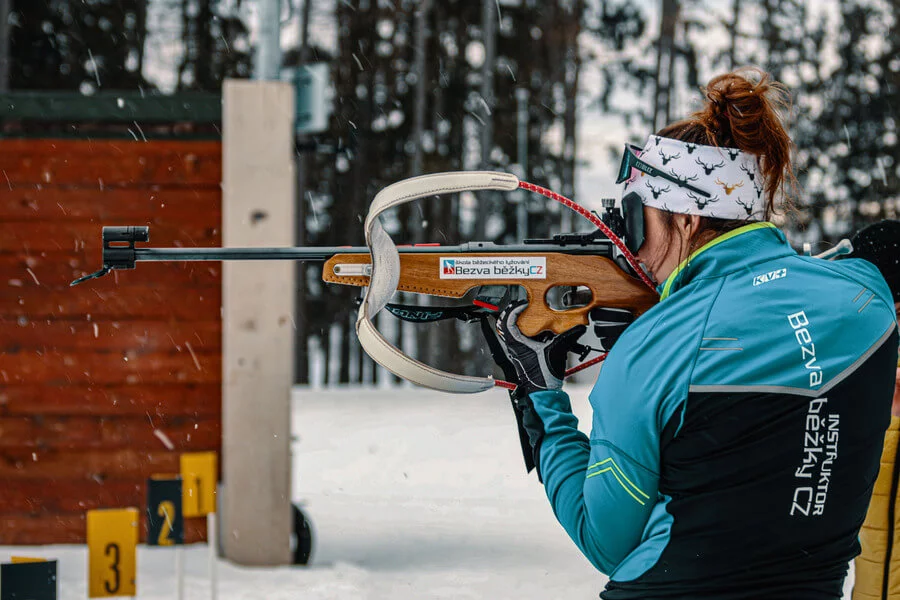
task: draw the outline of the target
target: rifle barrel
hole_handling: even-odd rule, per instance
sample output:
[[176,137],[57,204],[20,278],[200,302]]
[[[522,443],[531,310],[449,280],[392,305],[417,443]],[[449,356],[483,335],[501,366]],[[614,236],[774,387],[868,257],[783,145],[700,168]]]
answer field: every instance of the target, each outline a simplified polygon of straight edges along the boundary
[[202,261],[243,260],[290,260],[320,262],[325,261],[336,254],[347,253],[369,253],[368,247],[286,247],[282,248],[134,248],[134,261]]
[[[234,260],[287,260],[323,262],[337,254],[367,254],[371,251],[366,246],[344,247],[271,247],[249,248],[134,248],[132,252],[134,261],[211,261]],[[597,242],[585,245],[571,244],[530,244],[500,245],[489,242],[470,242],[459,245],[435,245],[397,246],[399,253],[439,253],[446,254],[483,252],[494,253],[526,253],[559,252],[574,254],[605,254],[611,251],[611,245],[607,242]],[[114,247],[109,250],[120,250]]]

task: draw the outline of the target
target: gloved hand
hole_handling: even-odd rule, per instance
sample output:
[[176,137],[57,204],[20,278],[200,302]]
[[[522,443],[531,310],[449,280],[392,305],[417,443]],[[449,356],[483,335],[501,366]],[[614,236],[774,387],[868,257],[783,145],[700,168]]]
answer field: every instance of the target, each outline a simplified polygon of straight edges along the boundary
[[589,318],[593,325],[595,334],[599,341],[600,349],[608,353],[612,348],[614,344],[625,330],[634,320],[634,315],[626,309],[597,307],[591,310],[589,314]]
[[545,333],[533,338],[524,335],[516,325],[517,317],[527,308],[527,303],[520,301],[512,303],[499,314],[497,321],[497,329],[500,340],[515,368],[519,388],[526,395],[536,391],[561,389],[566,368],[567,354],[586,331],[586,326],[580,325],[560,334]]
[[[544,334],[538,338],[527,337],[516,327],[516,320],[528,305],[522,301],[509,305],[498,317],[496,327],[499,340],[515,370],[517,389],[510,394],[520,427],[520,438],[524,452],[528,451],[526,444],[530,447],[532,463],[537,468],[538,478],[542,483],[540,464],[540,449],[544,434],[544,425],[534,406],[529,394],[537,391],[561,389],[566,368],[567,354],[586,330],[586,326],[578,326],[562,334]],[[527,441],[523,436],[523,428]]]

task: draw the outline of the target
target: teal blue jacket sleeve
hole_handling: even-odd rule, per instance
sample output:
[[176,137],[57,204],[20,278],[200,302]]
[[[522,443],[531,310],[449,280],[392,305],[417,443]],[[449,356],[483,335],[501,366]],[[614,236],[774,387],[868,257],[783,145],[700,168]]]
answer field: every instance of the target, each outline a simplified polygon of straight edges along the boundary
[[609,574],[639,545],[651,512],[656,502],[658,475],[608,442],[592,443],[586,435],[578,430],[578,421],[572,412],[568,395],[561,391],[535,392],[530,396],[546,430],[540,452],[540,465],[546,493],[557,518],[573,541],[593,565],[603,573]]
[[677,303],[670,302],[679,318],[670,320],[671,309],[661,303],[637,319],[620,338],[606,360],[590,396],[593,413],[590,437],[580,432],[567,394],[561,391],[535,392],[530,396],[545,429],[539,460],[546,492],[558,520],[585,556],[603,573],[621,578],[631,575],[617,568],[644,564],[667,541],[672,521],[666,510],[668,499],[659,493],[660,449],[661,433],[672,418],[677,416],[688,394],[691,365],[702,335],[705,312],[697,308],[712,302],[719,285],[708,285],[691,295],[690,304],[695,308],[690,313]]

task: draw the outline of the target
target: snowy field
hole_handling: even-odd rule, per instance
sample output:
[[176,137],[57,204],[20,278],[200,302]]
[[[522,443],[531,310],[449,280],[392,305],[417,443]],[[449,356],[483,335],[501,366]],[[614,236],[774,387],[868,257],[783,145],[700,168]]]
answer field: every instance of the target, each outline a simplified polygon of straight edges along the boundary
[[[302,501],[316,528],[315,569],[331,569],[336,581],[341,581],[347,597],[386,598],[596,598],[606,580],[583,557],[557,523],[534,472],[526,477],[508,396],[501,390],[466,396],[412,389],[399,391],[302,392],[297,395],[294,497]],[[572,394],[585,400],[578,412],[587,416],[586,389]],[[326,588],[313,598],[336,598]]]
[[[315,537],[312,564],[307,568],[249,569],[219,562],[220,600],[371,599],[596,599],[605,581],[581,555],[557,523],[535,475],[525,475],[507,392],[499,390],[469,397],[418,390],[296,390],[294,408],[294,496],[311,518]],[[86,599],[86,550],[77,546],[49,546],[36,548],[0,547],[0,561],[6,562],[13,554],[59,559],[60,600]],[[171,550],[138,546],[138,598],[150,600],[175,599],[174,561]],[[209,598],[206,545],[186,548],[186,599]],[[577,407],[579,414],[588,415],[586,402]],[[586,390],[573,392],[573,397],[586,398]]]
[[[311,567],[249,569],[218,562],[220,600],[431,599],[596,599],[606,580],[580,554],[556,521],[535,475],[525,475],[508,398],[501,390],[470,396],[456,396],[417,389],[320,391],[297,389],[294,400],[294,496],[313,521],[315,540]],[[13,554],[59,558],[60,600],[86,599],[86,551],[80,546],[52,546],[36,548],[0,548],[3,563]],[[149,600],[175,599],[173,556],[170,550],[138,546],[138,597]],[[210,598],[206,545],[186,548],[186,599]],[[569,389],[583,429],[590,426],[586,387]]]

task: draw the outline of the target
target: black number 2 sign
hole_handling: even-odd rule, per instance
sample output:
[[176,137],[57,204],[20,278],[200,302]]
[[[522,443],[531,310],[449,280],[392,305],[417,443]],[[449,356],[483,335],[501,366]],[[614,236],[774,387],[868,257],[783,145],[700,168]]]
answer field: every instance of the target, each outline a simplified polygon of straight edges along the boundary
[[184,532],[182,502],[182,480],[177,477],[171,478],[153,477],[148,482],[148,499],[147,506],[148,528],[147,545],[166,546],[179,545],[184,543]]

